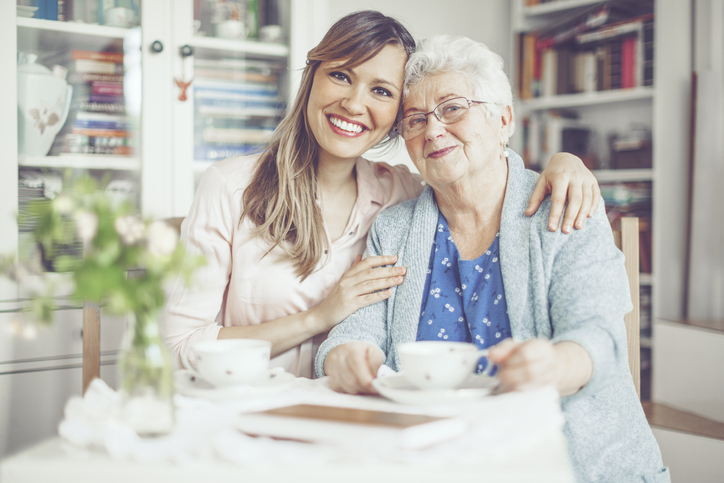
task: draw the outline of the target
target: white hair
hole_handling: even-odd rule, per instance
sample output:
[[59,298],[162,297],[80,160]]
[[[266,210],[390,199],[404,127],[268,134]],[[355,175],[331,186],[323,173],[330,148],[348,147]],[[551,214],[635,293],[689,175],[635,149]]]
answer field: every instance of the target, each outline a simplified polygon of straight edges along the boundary
[[[410,88],[422,81],[426,76],[453,72],[458,73],[466,79],[476,98],[471,100],[485,101],[489,116],[500,115],[503,106],[509,106],[513,115],[513,95],[509,80],[505,72],[503,59],[486,45],[461,36],[438,35],[420,42],[406,64],[403,96],[408,96]],[[512,135],[515,127],[513,117],[509,129],[508,136]]]

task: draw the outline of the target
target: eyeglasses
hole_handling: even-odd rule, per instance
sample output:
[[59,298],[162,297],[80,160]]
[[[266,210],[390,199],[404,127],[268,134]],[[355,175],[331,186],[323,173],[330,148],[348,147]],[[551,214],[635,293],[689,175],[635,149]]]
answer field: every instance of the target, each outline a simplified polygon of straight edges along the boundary
[[485,104],[488,102],[470,100],[464,97],[450,99],[445,101],[436,106],[434,110],[427,113],[415,113],[400,120],[395,129],[403,139],[410,140],[420,135],[425,129],[427,125],[427,119],[429,115],[434,113],[436,118],[441,122],[445,124],[451,124],[459,121],[465,117],[470,107],[479,104]]

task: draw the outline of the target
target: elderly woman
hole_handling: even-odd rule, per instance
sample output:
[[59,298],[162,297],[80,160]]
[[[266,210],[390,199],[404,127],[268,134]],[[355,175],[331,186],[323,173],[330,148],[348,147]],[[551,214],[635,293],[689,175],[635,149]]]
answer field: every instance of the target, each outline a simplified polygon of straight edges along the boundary
[[657,444],[646,421],[629,372],[623,315],[632,309],[622,253],[614,246],[611,230],[602,205],[583,230],[567,235],[547,230],[548,199],[532,219],[521,215],[539,176],[525,169],[521,158],[505,146],[514,128],[511,89],[500,58],[485,46],[467,39],[442,36],[422,43],[409,60],[405,71],[404,116],[397,128],[428,188],[418,198],[397,205],[379,214],[368,236],[368,255],[398,255],[398,264],[407,267],[407,278],[388,299],[358,310],[334,329],[317,354],[316,367],[318,375],[328,375],[332,388],[350,393],[375,392],[370,383],[383,363],[400,370],[398,344],[418,340],[469,341],[483,348],[491,347],[489,359],[498,365],[501,384],[512,390],[553,384],[561,394],[570,454],[578,481],[669,481],[668,470],[663,467]]

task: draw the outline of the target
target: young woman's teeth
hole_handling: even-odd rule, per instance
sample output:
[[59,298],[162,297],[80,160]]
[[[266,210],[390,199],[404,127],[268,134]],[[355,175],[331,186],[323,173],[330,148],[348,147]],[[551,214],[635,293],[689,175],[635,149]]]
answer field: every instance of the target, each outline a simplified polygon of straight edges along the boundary
[[358,133],[362,131],[362,126],[355,124],[346,122],[336,118],[330,117],[331,123],[340,129],[345,130],[343,131]]

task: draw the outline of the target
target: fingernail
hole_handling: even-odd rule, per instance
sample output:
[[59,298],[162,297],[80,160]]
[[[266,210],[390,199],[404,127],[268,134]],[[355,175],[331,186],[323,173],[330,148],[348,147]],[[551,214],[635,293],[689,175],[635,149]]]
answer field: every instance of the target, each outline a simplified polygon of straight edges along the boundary
[[563,231],[565,233],[570,233],[570,232],[572,228],[571,224],[566,224],[565,226],[564,224]]
[[577,222],[575,224],[576,228],[580,229],[583,225],[583,223],[579,221],[575,221]]
[[557,226],[556,224],[552,223],[549,224],[549,229],[552,231],[556,230]]

